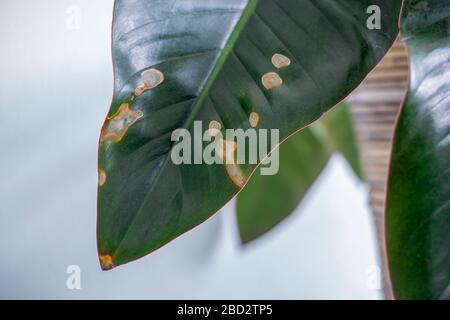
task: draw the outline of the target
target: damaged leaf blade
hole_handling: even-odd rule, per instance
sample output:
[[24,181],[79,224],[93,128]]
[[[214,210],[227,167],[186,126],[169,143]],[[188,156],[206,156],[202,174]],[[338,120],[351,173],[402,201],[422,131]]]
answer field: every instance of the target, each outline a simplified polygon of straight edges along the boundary
[[352,121],[347,103],[341,103],[315,123],[292,137],[280,146],[280,169],[277,175],[264,176],[256,172],[245,188],[238,196],[236,208],[237,218],[241,242],[246,244],[262,236],[273,229],[288,217],[301,203],[328,163],[331,156],[335,153],[341,153],[353,169],[356,175],[361,176],[359,153]]
[[[194,133],[194,121],[201,121],[204,131],[213,120],[219,122],[222,129],[278,129],[282,140],[295,131],[310,124],[351,92],[384,55],[396,37],[401,0],[342,0],[336,1],[258,0],[139,0],[133,1],[115,0],[112,49],[114,58],[115,80],[114,99],[102,133],[99,154],[99,169],[104,182],[98,190],[98,249],[107,269],[135,260],[153,251],[206,220],[240,191],[256,168],[256,164],[237,167],[231,165],[175,165],[171,159],[171,133],[180,127]],[[367,8],[375,3],[383,12],[382,29],[367,30]]]
[[402,20],[402,35],[408,48],[411,64],[411,79],[409,91],[400,115],[395,132],[388,185],[386,209],[386,226],[387,248],[394,296],[398,299],[441,299],[450,300],[450,204],[449,200],[450,188],[450,53],[450,3],[446,0],[408,1],[405,4],[404,16]]

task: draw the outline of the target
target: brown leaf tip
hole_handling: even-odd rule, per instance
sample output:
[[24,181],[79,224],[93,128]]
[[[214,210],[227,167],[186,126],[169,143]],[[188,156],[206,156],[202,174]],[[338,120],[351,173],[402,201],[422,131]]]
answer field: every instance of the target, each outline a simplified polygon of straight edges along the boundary
[[112,269],[115,267],[113,263],[112,257],[109,255],[100,255],[99,258],[100,263],[102,270],[107,271]]

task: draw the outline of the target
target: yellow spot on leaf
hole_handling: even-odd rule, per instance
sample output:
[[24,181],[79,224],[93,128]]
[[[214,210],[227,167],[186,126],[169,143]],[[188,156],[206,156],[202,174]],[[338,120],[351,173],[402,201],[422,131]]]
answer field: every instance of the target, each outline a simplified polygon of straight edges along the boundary
[[100,255],[99,258],[102,270],[110,270],[114,268],[115,267],[113,263],[112,257],[109,255]]
[[249,122],[251,127],[256,128],[258,125],[259,124],[260,118],[259,114],[256,112],[252,112],[249,117]]
[[106,182],[106,172],[103,170],[101,168],[99,171],[98,184],[101,188]]
[[291,60],[287,57],[281,54],[277,54],[274,54],[272,58],[272,63],[275,67],[279,69],[287,67],[291,65]]
[[264,86],[267,90],[270,90],[279,87],[283,84],[283,80],[281,78],[277,73],[273,72],[270,72],[262,76],[262,82]]
[[224,163],[225,168],[228,175],[234,184],[236,184],[239,188],[243,188],[247,180],[244,175],[240,167],[237,163],[236,158],[237,144],[235,141],[231,141],[220,139],[217,144],[216,149],[217,154]]
[[108,117],[101,134],[101,142],[109,141],[120,142],[130,127],[143,116],[143,112],[139,110],[135,111],[130,110],[128,103],[123,103],[120,107],[116,114],[110,117]]
[[213,137],[217,136],[220,132],[222,128],[222,126],[218,121],[212,120],[209,125],[209,129],[208,132],[211,137]]
[[148,90],[152,89],[158,86],[164,82],[164,74],[160,71],[156,69],[151,69],[144,71],[141,75],[141,84],[135,91],[135,96],[139,96],[144,92]]

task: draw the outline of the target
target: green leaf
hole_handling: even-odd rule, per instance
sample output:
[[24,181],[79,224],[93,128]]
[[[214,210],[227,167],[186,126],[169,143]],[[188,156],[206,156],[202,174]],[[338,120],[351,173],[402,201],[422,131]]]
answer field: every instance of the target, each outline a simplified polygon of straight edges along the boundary
[[269,176],[262,175],[257,171],[250,180],[245,188],[239,195],[237,201],[237,218],[241,240],[244,244],[256,239],[272,229],[280,223],[297,208],[309,190],[326,166],[332,154],[336,152],[342,153],[358,175],[361,173],[358,150],[351,117],[346,103],[342,103],[308,128],[296,134],[280,146],[280,170],[277,175]]
[[[235,168],[231,180],[224,165],[176,165],[171,161],[172,131],[182,127],[194,132],[194,121],[202,121],[204,130],[211,121],[218,121],[223,129],[249,128],[249,116],[253,111],[260,115],[259,129],[279,129],[281,139],[314,121],[353,90],[386,53],[398,33],[397,23],[401,0],[331,0],[325,1],[299,0],[183,0],[138,0],[132,1],[116,0],[113,27],[113,47],[115,78],[114,98],[109,115],[103,127],[99,153],[100,187],[98,193],[98,247],[102,268],[109,269],[146,255],[206,220],[239,192],[257,164]],[[374,4],[380,7],[382,14],[382,29],[367,29],[367,8]],[[290,59],[290,66],[282,58],[272,62],[274,54],[280,54]]]
[[332,152],[341,153],[345,158],[355,173],[361,180],[364,179],[362,170],[356,135],[348,105],[343,103],[323,116],[320,121],[312,126],[312,127],[318,134],[322,136],[322,140],[326,143]]
[[244,244],[252,241],[269,231],[290,215],[299,204],[325,167],[331,155],[326,145],[316,136],[311,128],[307,128],[289,139],[280,146],[280,169],[278,174],[265,176],[257,172],[252,177],[245,188],[239,195],[237,201],[237,218],[241,240]]
[[392,283],[395,297],[399,299],[450,299],[450,293],[450,83],[450,3],[446,0],[406,1],[402,26],[402,34],[409,50],[411,62],[411,78],[410,89],[396,128],[388,188],[387,203],[387,244]]

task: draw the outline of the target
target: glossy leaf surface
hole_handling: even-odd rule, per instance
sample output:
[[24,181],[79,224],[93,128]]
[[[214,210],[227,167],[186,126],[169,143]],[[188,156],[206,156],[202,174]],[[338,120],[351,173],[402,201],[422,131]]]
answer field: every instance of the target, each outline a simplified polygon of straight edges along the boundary
[[322,139],[331,152],[339,153],[343,155],[357,176],[362,180],[364,176],[362,170],[360,157],[357,142],[355,130],[348,105],[343,103],[342,105],[335,107],[332,111],[328,113],[318,122],[316,126],[318,130],[323,132]]
[[[209,218],[242,189],[256,165],[247,165],[235,169],[233,180],[224,165],[175,165],[171,159],[173,129],[184,128],[194,132],[194,121],[202,121],[204,131],[212,120],[220,123],[222,129],[249,129],[249,118],[252,112],[259,114],[258,129],[278,129],[282,140],[298,129],[307,126],[351,92],[384,55],[396,37],[401,0],[260,0],[137,0],[133,1],[117,0],[115,4],[113,30],[113,48],[115,75],[114,99],[102,132],[99,156],[100,183],[98,199],[98,247],[102,269],[109,269],[146,255]],[[379,5],[382,14],[381,29],[368,30],[367,23],[371,15],[366,12],[370,5]],[[289,58],[289,64],[273,60],[276,54]]]
[[411,78],[410,89],[396,129],[388,189],[387,206],[387,240],[392,282],[395,297],[399,299],[450,299],[450,293],[450,2],[445,0],[406,1],[402,26],[402,33],[409,50],[411,62]]

